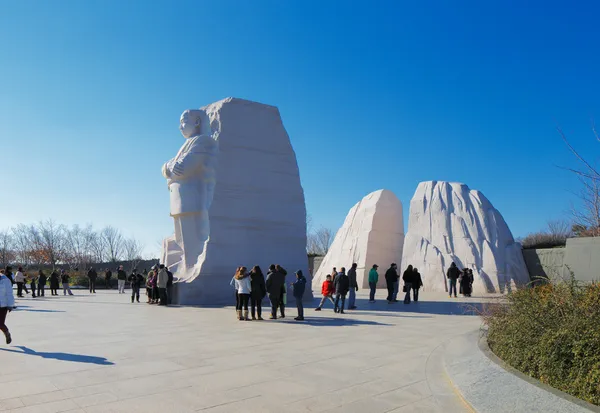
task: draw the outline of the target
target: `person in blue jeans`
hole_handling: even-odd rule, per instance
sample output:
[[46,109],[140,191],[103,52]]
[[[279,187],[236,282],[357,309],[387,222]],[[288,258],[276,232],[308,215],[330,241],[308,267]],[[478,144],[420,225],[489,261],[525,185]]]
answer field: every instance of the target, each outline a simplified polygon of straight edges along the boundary
[[458,268],[454,262],[453,261],[450,267],[447,272],[447,277],[449,280],[449,295],[451,298],[453,293],[455,298],[457,297],[457,281],[461,274],[461,272]]
[[357,308],[355,305],[356,295],[357,290],[358,292],[357,276],[356,272],[357,264],[353,263],[351,268],[348,271],[347,275],[349,279],[350,286],[349,295],[349,302],[348,309],[353,310]]
[[302,271],[300,269],[295,273],[296,277],[296,281],[290,285],[293,287],[293,294],[296,301],[297,311],[298,309],[298,316],[294,319],[297,321],[304,321],[304,311],[302,299],[305,291],[306,283],[306,279],[303,275]]
[[374,303],[375,301],[376,286],[377,286],[379,276],[377,270],[379,265],[375,264],[372,268],[369,273],[368,279],[370,290],[370,297],[369,302]]

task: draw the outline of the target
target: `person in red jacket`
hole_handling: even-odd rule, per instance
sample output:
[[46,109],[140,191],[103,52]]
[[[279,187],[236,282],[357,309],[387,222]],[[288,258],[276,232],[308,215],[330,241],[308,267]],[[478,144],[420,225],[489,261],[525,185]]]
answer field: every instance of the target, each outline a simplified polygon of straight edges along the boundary
[[333,300],[334,286],[331,275],[327,275],[325,280],[322,285],[322,294],[323,296],[321,301],[319,305],[315,310],[316,311],[321,311],[321,309],[327,299],[329,299],[333,305],[335,305],[335,301]]

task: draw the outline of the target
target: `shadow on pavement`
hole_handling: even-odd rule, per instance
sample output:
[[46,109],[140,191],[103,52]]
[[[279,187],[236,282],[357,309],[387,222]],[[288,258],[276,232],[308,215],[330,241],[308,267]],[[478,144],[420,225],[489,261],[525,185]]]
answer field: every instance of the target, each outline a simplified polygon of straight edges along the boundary
[[399,314],[406,313],[449,315],[477,316],[482,313],[486,304],[481,302],[469,301],[424,301],[412,302],[409,304],[404,304],[402,300],[395,303],[389,304],[385,300],[381,300],[371,303],[366,299],[357,298],[356,303],[357,309],[351,311],[359,314],[378,315],[379,312],[383,316],[403,316]]
[[318,317],[314,318],[310,317],[305,317],[304,321],[296,321],[291,317],[283,319],[280,318],[271,322],[287,323],[291,324],[306,325],[314,327],[357,326],[355,325],[384,326],[392,326],[392,324],[388,324],[371,321],[359,320],[352,318],[350,311],[345,314],[340,314],[339,317],[334,318],[326,317]]
[[24,346],[15,346],[18,348],[22,350],[22,351],[13,350],[13,349],[0,348],[0,351],[13,352],[13,353],[37,356],[48,359],[53,359],[57,360],[100,365],[113,365],[115,364],[102,357],[90,356],[76,354],[55,352],[37,352]]
[[13,311],[39,312],[40,313],[63,313],[66,311],[60,310],[55,310],[35,309],[31,308],[31,306],[17,306]]

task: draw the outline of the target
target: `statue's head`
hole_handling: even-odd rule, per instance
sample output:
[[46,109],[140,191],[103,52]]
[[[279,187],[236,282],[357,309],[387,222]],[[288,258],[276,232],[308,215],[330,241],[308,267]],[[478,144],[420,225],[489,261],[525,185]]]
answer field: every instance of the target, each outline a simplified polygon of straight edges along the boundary
[[180,126],[179,128],[183,136],[187,139],[199,135],[201,130],[201,117],[203,112],[200,110],[188,109],[183,112],[180,119]]

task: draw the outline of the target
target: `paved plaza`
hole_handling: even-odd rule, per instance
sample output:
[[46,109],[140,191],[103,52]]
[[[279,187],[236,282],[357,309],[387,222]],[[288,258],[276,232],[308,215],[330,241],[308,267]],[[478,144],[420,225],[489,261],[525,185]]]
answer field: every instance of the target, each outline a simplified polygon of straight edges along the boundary
[[19,309],[9,314],[7,322],[15,339],[11,346],[0,345],[0,411],[29,412],[190,412],[194,411],[223,412],[247,411],[252,412],[471,412],[445,375],[440,350],[444,342],[481,328],[481,318],[465,313],[464,303],[483,302],[478,297],[449,299],[445,295],[422,293],[422,303],[389,305],[381,299],[385,292],[378,290],[379,302],[370,305],[364,294],[358,294],[358,310],[337,316],[329,306],[319,313],[307,308],[305,322],[295,322],[296,308],[289,308],[285,320],[244,322],[236,321],[234,308],[161,307],[130,303],[130,294],[120,295],[115,291],[100,291],[94,296],[80,290],[72,297],[25,298],[17,301]]

